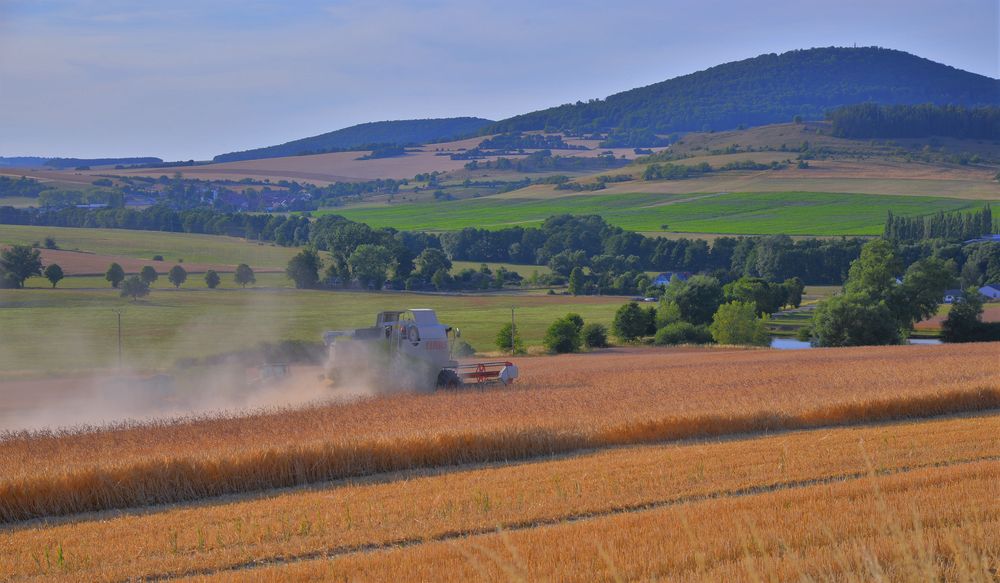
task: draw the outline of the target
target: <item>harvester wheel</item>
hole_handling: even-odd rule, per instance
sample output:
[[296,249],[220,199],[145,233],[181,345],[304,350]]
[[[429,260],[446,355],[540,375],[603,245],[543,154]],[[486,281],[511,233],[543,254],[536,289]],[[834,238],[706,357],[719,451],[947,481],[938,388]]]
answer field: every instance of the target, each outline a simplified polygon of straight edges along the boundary
[[437,386],[439,389],[452,390],[458,389],[462,384],[462,380],[455,371],[448,369],[440,370],[437,380]]

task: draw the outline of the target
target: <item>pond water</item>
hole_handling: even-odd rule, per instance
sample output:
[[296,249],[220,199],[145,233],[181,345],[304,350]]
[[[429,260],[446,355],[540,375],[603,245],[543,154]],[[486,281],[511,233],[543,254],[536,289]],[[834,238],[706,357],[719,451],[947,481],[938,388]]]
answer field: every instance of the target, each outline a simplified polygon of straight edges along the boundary
[[[771,348],[782,350],[796,350],[813,348],[810,343],[792,338],[782,337],[773,337],[771,343]],[[943,343],[938,339],[909,339],[907,344],[916,345],[938,345]]]
[[802,341],[793,338],[781,337],[773,337],[770,346],[773,348],[784,350],[795,350],[812,348],[811,343]]

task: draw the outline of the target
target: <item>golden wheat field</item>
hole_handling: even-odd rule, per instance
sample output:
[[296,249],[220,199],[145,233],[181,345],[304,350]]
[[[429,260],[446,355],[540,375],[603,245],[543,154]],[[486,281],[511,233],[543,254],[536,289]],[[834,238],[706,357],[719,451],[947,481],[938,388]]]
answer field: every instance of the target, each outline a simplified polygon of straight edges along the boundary
[[509,532],[411,546],[332,559],[320,559],[191,577],[196,581],[459,581],[482,580],[505,581],[878,581],[905,582],[950,581],[995,582],[1000,559],[996,541],[1000,538],[999,463],[985,463],[944,470],[933,470],[734,498],[710,499],[696,503]]
[[[936,469],[944,471],[991,461],[1000,465],[1000,416],[978,416],[876,426],[801,431],[766,437],[615,448],[515,465],[500,464],[449,471],[413,472],[225,500],[126,514],[103,513],[72,521],[25,525],[0,539],[0,575],[25,579],[60,575],[70,579],[121,580],[131,576],[154,577],[224,570],[252,561],[326,558],[327,554],[351,566],[358,549],[485,538],[497,528],[517,532],[583,519],[597,523],[614,516],[767,494],[776,491],[824,489],[840,483],[861,480],[869,476],[894,476]],[[371,562],[378,566],[382,553],[369,554]]]
[[644,350],[521,360],[525,382],[514,389],[473,390],[424,396],[400,395],[238,418],[206,419],[60,435],[13,434],[0,441],[0,522],[188,500],[402,470],[522,459],[584,449],[695,437],[828,426],[996,408],[1000,406],[1000,344],[962,346],[917,346],[793,352],[720,350],[674,351]]
[[601,353],[520,359],[523,381],[513,387],[419,395],[396,394],[239,417],[201,418],[72,432],[6,434],[0,442],[0,580],[113,581],[127,579],[215,578],[245,580],[871,580],[989,580],[1000,566],[994,541],[1000,525],[1000,344],[788,351],[721,349],[616,349]]

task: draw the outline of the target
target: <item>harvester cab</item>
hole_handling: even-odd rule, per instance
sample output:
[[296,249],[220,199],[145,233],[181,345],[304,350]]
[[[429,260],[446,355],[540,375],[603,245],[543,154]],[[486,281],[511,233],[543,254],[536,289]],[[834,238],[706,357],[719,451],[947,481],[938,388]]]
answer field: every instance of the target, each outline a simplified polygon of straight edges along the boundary
[[513,363],[506,361],[471,363],[460,363],[452,358],[453,341],[459,335],[459,331],[439,322],[433,309],[408,309],[378,312],[374,327],[351,330],[326,332],[323,337],[328,349],[327,377],[335,384],[347,384],[359,380],[367,381],[385,387],[431,390],[438,388],[455,389],[471,383],[480,385],[493,382],[510,384],[518,377],[518,369]]

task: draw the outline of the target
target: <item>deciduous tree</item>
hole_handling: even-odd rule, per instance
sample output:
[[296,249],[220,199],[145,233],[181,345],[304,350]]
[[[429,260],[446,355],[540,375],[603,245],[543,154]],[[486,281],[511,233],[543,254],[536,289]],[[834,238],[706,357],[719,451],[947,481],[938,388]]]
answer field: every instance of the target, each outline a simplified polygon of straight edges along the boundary
[[239,285],[244,288],[249,284],[253,284],[256,282],[254,273],[250,266],[244,263],[237,266],[234,277],[235,282]]
[[9,284],[16,288],[22,288],[25,280],[30,277],[42,274],[42,264],[39,250],[26,245],[14,245],[0,252],[0,273],[4,274]]
[[147,296],[149,293],[149,285],[139,276],[134,275],[124,280],[121,287],[120,297],[131,297],[133,301],[137,301],[138,298]]
[[53,263],[46,267],[44,271],[44,275],[50,282],[54,289],[59,281],[65,277],[63,271],[59,265]]
[[364,287],[377,290],[381,289],[393,264],[393,256],[387,248],[381,245],[362,244],[358,246],[348,259],[348,264],[352,273]]
[[154,267],[147,265],[142,268],[139,275],[140,279],[149,286],[153,284],[158,278],[158,274]]
[[123,269],[117,262],[110,264],[105,276],[106,280],[110,282],[113,288],[118,288],[120,283],[125,279],[125,273]]
[[168,271],[168,279],[177,289],[187,280],[187,272],[181,265],[175,265]]
[[294,283],[296,288],[301,289],[313,288],[317,285],[319,278],[319,271],[321,267],[321,260],[317,252],[311,249],[304,249],[289,261],[286,268],[286,274]]

